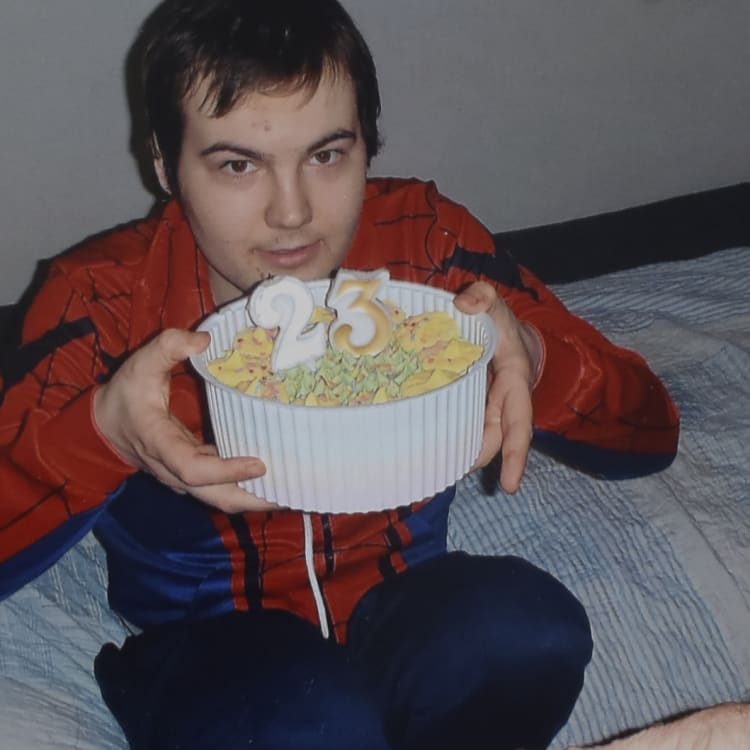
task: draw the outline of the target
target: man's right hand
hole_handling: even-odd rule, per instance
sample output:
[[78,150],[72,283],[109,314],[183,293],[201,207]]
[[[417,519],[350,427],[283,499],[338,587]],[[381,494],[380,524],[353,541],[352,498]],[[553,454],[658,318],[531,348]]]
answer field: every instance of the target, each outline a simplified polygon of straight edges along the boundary
[[214,446],[201,443],[190,431],[169,412],[170,390],[170,375],[174,366],[188,357],[204,350],[210,341],[208,333],[170,329],[164,331],[129,357],[106,385],[100,386],[94,397],[94,416],[99,430],[112,447],[126,462],[150,474],[179,493],[187,493],[227,513],[279,509],[276,505],[261,499],[237,486],[237,482],[262,476],[266,466],[256,457],[222,459]]

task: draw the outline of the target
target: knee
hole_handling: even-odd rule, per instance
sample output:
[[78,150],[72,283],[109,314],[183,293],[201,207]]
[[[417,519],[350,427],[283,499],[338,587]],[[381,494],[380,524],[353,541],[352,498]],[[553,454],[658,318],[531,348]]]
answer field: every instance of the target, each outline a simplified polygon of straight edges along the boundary
[[386,740],[382,713],[376,704],[356,681],[325,679],[310,682],[303,691],[297,692],[293,700],[285,701],[285,711],[269,718],[255,732],[257,746],[261,748],[298,748],[306,750],[350,750],[354,747],[366,750],[385,750],[390,747]]
[[[354,747],[370,750],[385,750],[387,746],[384,736],[382,716],[359,674],[348,662],[340,648],[329,642],[322,642],[317,631],[295,622],[292,630],[282,638],[280,650],[260,655],[264,647],[258,644],[248,650],[246,663],[239,668],[242,673],[238,681],[242,688],[240,692],[225,697],[224,713],[226,717],[244,737],[253,739],[253,747],[271,750],[294,747],[303,750],[349,750]],[[253,711],[248,711],[246,705],[247,693],[252,691]],[[280,612],[277,617],[281,626],[285,620]],[[253,687],[248,691],[248,683]]]
[[348,750],[352,747],[380,750],[386,748],[379,710],[339,647],[322,639],[314,627],[284,612],[271,611],[260,614],[235,613],[192,625],[191,634],[161,695],[151,747],[192,749],[254,747],[270,750],[293,747],[302,750]]
[[593,643],[589,619],[583,606],[570,590],[552,576],[542,571],[537,572],[546,579],[540,585],[539,601],[545,604],[540,607],[530,607],[527,613],[529,632],[534,634],[540,659],[553,663],[582,674],[591,659],[593,648]]
[[473,626],[487,634],[494,634],[494,639],[504,661],[510,653],[527,664],[553,665],[573,675],[582,675],[591,658],[593,647],[590,625],[583,605],[564,585],[550,574],[519,558],[498,558],[489,567],[495,569],[488,572],[489,580],[483,591],[482,600],[475,602],[479,615],[472,618]]
[[549,665],[556,665],[558,669],[564,670],[572,677],[581,677],[591,659],[593,648],[593,642],[589,622],[582,605],[570,594],[570,601],[564,605],[551,609],[539,616],[531,626],[534,635],[536,657],[539,662]]

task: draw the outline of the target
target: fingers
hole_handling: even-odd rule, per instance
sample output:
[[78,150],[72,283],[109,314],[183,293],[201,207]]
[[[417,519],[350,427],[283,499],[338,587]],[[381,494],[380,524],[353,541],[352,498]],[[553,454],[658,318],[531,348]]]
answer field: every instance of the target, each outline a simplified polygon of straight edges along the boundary
[[258,497],[251,493],[244,490],[236,485],[218,485],[204,488],[199,488],[191,493],[200,500],[226,513],[235,513],[279,510],[280,506]]
[[532,364],[519,322],[505,303],[497,294],[493,286],[485,282],[475,282],[455,298],[455,307],[468,314],[486,312],[493,318],[499,334],[498,347],[493,357],[490,368],[490,383],[485,412],[485,421],[482,447],[474,468],[485,466],[499,454],[503,457],[499,483],[505,491],[511,493],[518,491],[525,469],[532,436],[532,423],[531,380]]
[[488,395],[485,418],[483,441],[479,456],[473,468],[479,468],[489,464],[499,452],[502,458],[500,478],[500,484],[503,490],[509,493],[518,491],[525,470],[532,437],[532,408],[530,395],[526,386],[522,383],[505,391],[501,389],[502,383],[498,383],[496,379]]
[[139,365],[139,369],[142,376],[148,373],[159,374],[165,374],[170,372],[174,366],[191,356],[199,353],[206,349],[210,341],[210,335],[206,332],[200,332],[177,329],[166,329],[132,355],[132,361]]
[[506,434],[502,444],[502,461],[500,479],[500,485],[504,491],[512,494],[518,491],[525,471],[531,440],[531,432],[526,423],[517,422],[510,427]]
[[473,471],[489,464],[499,452],[502,445],[503,435],[501,419],[500,415],[491,413],[487,410],[485,414],[482,443],[479,454],[471,470]]
[[457,308],[463,312],[469,314],[475,314],[481,312],[488,312],[498,305],[498,301],[501,301],[496,292],[494,287],[485,282],[480,281],[473,283],[454,298],[454,303]]
[[[181,494],[187,493],[210,505],[228,513],[278,509],[277,505],[270,503],[239,487],[236,483],[261,476],[265,473],[265,465],[257,458],[221,458],[213,446],[198,443],[190,434],[184,434],[181,425],[174,424],[172,437],[165,433],[157,443],[159,447],[153,456],[146,452],[141,457],[142,467],[164,484]],[[164,445],[169,445],[168,450],[160,449]]]
[[[167,329],[129,356],[110,381],[97,390],[94,401],[95,419],[101,431],[121,454],[132,460],[131,440],[135,445],[150,434],[152,421],[167,415],[170,391],[169,384],[170,373],[174,366],[192,354],[202,351],[209,343],[210,337],[208,333],[173,329]],[[135,426],[139,429],[127,429]]]
[[168,329],[132,354],[109,382],[98,390],[94,397],[94,417],[101,434],[121,457],[135,467],[151,474],[157,479],[179,493],[188,493],[212,506],[229,513],[272,509],[278,507],[240,488],[237,483],[262,476],[266,472],[263,462],[254,457],[220,458],[215,447],[203,444],[178,420],[169,412],[170,390],[170,374],[175,365],[192,355],[203,351],[211,339],[207,333]]
[[257,511],[278,510],[279,506],[263,499],[239,487],[236,483],[214,484],[204,486],[186,485],[175,476],[163,471],[163,467],[156,466],[154,474],[161,482],[180,494],[189,494],[199,500],[213,507],[226,513],[253,512]]
[[146,446],[142,458],[151,466],[160,465],[186,489],[192,492],[192,488],[211,485],[234,483],[262,476],[265,472],[265,466],[258,458],[250,457],[221,458],[214,447],[201,443],[180,424],[172,418],[167,418],[164,425]]
[[175,365],[191,355],[203,351],[210,341],[209,334],[172,329],[163,332],[131,355],[108,383],[100,387],[94,397],[94,418],[101,434],[122,458],[136,468],[146,471],[178,492],[191,494],[227,512],[274,507],[239,488],[236,483],[262,476],[266,467],[259,459],[251,457],[222,459],[213,446],[204,445],[169,411],[170,393],[170,374]]

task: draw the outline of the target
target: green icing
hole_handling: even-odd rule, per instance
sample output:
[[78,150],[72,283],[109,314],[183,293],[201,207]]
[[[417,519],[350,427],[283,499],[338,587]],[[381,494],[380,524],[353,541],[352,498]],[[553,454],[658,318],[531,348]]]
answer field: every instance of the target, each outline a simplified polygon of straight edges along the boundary
[[303,403],[310,394],[323,395],[343,405],[360,402],[363,396],[370,397],[383,386],[390,399],[399,397],[399,386],[420,368],[417,352],[407,352],[392,343],[378,354],[356,356],[350,353],[329,348],[324,356],[317,361],[314,370],[303,364],[277,373],[275,378],[286,385],[290,403]]

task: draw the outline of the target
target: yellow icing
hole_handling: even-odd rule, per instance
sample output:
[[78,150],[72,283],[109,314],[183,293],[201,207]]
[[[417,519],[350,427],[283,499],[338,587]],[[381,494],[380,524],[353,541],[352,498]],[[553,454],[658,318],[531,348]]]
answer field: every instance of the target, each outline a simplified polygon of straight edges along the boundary
[[[243,329],[236,337],[232,350],[208,363],[209,372],[222,382],[253,396],[309,406],[353,405],[385,402],[426,393],[449,383],[461,376],[482,354],[484,348],[461,337],[457,322],[446,312],[437,311],[408,316],[394,303],[385,301],[395,328],[387,347],[379,354],[359,356],[329,348],[313,370],[303,365],[276,373],[271,371],[270,360],[277,331],[258,328]],[[316,307],[310,323],[331,323],[334,312],[323,307]]]

